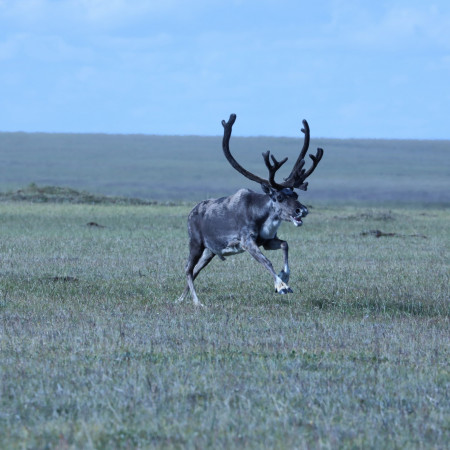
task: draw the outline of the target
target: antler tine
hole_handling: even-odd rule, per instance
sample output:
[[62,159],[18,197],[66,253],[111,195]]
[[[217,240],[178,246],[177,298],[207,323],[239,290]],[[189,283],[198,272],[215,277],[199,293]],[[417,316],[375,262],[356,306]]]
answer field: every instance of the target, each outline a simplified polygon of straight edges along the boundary
[[303,177],[305,179],[311,175],[315,169],[322,158],[324,152],[322,148],[317,148],[316,156],[311,154],[308,156],[312,159],[313,163],[311,167],[305,172]]
[[313,172],[322,158],[323,154],[323,150],[322,148],[318,148],[315,156],[311,154],[309,155],[313,162],[312,166],[305,173],[305,170],[302,171],[301,177],[299,177],[298,182],[294,187],[306,191],[308,186],[308,182],[304,182],[304,180],[310,176]]
[[231,135],[233,125],[236,119],[236,114],[231,114],[228,122],[222,119],[222,124],[224,128],[223,147],[223,151],[226,158],[232,166],[236,170],[250,180],[255,181],[261,184],[269,184],[269,180],[265,180],[253,174],[242,167],[234,158],[231,154],[229,147],[229,143]]
[[308,183],[304,181],[312,174],[323,156],[323,149],[318,147],[316,155],[309,155],[313,162],[312,166],[306,171],[303,167],[305,163],[305,158],[310,142],[310,131],[309,126],[306,120],[303,120],[304,129],[301,130],[305,135],[303,147],[290,175],[286,178],[284,183],[282,183],[283,187],[288,187],[292,189],[296,188],[307,191]]
[[303,146],[298,158],[297,159],[289,176],[286,178],[284,183],[282,183],[284,187],[290,187],[291,185],[295,185],[295,181],[298,177],[305,163],[304,159],[308,150],[310,141],[310,130],[308,122],[304,118],[302,122],[304,127],[300,130],[305,134]]
[[304,142],[301,153],[300,154],[298,160],[303,160],[306,155],[306,153],[309,147],[310,139],[310,130],[308,122],[307,122],[304,118],[302,122],[304,127],[300,130],[305,134]]
[[[276,189],[283,189],[283,186],[275,182],[275,174],[280,168],[288,159],[287,157],[280,161],[277,161],[274,155],[270,155],[270,151],[266,151],[268,152],[262,153],[267,169],[268,167],[269,173],[269,181],[268,179],[270,186],[271,186]],[[271,164],[269,156],[272,158],[273,164]]]

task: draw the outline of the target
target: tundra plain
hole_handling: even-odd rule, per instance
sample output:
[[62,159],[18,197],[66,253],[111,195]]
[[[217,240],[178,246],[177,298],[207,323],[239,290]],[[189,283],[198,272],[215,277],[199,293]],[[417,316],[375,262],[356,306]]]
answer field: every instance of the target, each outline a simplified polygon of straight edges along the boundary
[[[311,178],[305,202],[311,211],[300,230],[285,223],[278,234],[290,244],[292,295],[275,295],[270,277],[247,253],[212,262],[196,280],[198,296],[207,309],[195,308],[189,298],[182,305],[174,302],[184,288],[184,265],[187,255],[186,217],[195,201],[212,194],[229,194],[242,185],[221,154],[219,138],[178,138],[192,140],[207,143],[215,158],[191,151],[191,165],[183,166],[170,150],[156,152],[140,150],[142,173],[125,136],[117,137],[122,146],[100,162],[85,152],[84,166],[71,160],[66,147],[85,149],[75,135],[51,153],[40,151],[33,134],[0,134],[2,172],[0,204],[0,448],[446,448],[450,439],[449,232],[448,171],[450,156],[449,142],[375,141],[379,152],[367,151],[368,142],[339,142],[327,152],[327,142],[311,143],[325,147],[324,165]],[[281,138],[274,138],[259,150],[271,149],[277,157],[288,156]],[[247,157],[252,170],[264,174],[260,151]],[[20,151],[4,144],[13,135],[29,141]],[[267,252],[276,269],[282,267],[282,252]],[[53,161],[54,175],[41,169],[40,161]],[[93,193],[43,184],[75,187]],[[129,172],[124,162],[127,157],[133,167]],[[254,138],[241,138],[242,146]],[[140,185],[132,188],[133,175]],[[131,201],[134,195],[148,200]],[[102,136],[113,143],[115,136]]]

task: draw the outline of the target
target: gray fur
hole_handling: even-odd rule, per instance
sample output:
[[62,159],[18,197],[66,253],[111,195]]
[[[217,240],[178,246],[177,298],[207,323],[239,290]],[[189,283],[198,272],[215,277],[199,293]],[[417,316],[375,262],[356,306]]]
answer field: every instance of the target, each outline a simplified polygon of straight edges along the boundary
[[[293,291],[287,285],[289,278],[288,251],[288,244],[277,237],[277,231],[282,221],[289,221],[300,227],[302,223],[301,218],[307,216],[308,209],[297,200],[297,196],[290,188],[277,191],[267,186],[262,187],[268,194],[260,194],[247,189],[241,189],[233,195],[213,200],[206,200],[196,205],[190,213],[188,219],[189,246],[190,250],[188,261],[186,265],[187,286],[179,300],[182,301],[190,290],[195,304],[200,305],[193,283],[197,275],[216,255],[223,259],[227,256],[247,251],[268,270],[274,279],[276,291],[283,294]],[[265,250],[273,250],[282,249],[284,253],[284,269],[277,275],[271,263],[260,250],[261,245]]]

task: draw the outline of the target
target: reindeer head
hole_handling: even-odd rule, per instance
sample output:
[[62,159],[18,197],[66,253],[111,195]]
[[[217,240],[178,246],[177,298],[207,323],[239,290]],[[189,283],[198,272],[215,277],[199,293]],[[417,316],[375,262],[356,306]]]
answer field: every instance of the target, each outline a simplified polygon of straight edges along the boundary
[[291,222],[297,227],[303,224],[302,218],[304,218],[308,213],[307,207],[298,201],[298,194],[293,190],[289,188],[284,188],[281,190],[276,190],[266,184],[262,184],[263,191],[270,197],[272,204],[272,209],[278,218],[285,221]]
[[293,189],[307,190],[308,184],[305,180],[312,174],[323,156],[323,149],[318,147],[316,155],[309,155],[313,162],[311,167],[306,171],[303,167],[305,163],[305,157],[309,146],[310,136],[309,126],[306,120],[303,120],[304,127],[301,131],[305,134],[304,144],[299,156],[289,176],[281,183],[275,182],[275,174],[288,159],[287,157],[279,161],[268,151],[262,154],[266,166],[269,172],[269,179],[264,179],[244,169],[234,158],[231,154],[229,147],[229,143],[233,125],[236,119],[236,114],[231,114],[228,122],[221,121],[224,128],[223,149],[225,156],[231,165],[240,173],[250,180],[260,183],[264,192],[270,196],[274,209],[282,220],[290,221],[296,226],[302,225],[302,218],[308,214],[307,208],[298,201],[298,195]]

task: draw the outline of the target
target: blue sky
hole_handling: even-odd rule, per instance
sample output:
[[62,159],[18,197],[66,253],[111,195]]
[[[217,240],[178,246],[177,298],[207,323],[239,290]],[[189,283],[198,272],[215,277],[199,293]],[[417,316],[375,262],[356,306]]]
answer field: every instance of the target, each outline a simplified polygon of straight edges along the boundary
[[220,121],[233,112],[238,115],[234,135],[298,136],[302,118],[309,120],[313,137],[450,139],[450,2],[446,0],[385,0],[371,1],[341,0],[310,1],[294,0],[156,0],[0,0],[0,131],[78,132],[222,135]]

